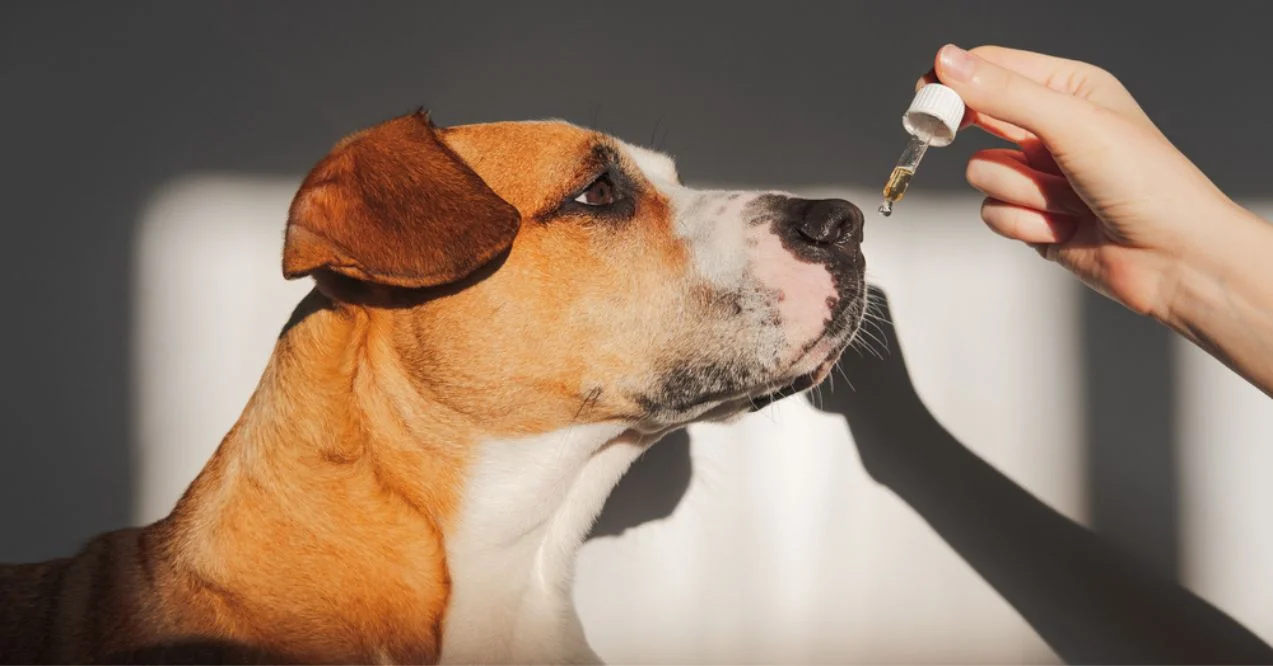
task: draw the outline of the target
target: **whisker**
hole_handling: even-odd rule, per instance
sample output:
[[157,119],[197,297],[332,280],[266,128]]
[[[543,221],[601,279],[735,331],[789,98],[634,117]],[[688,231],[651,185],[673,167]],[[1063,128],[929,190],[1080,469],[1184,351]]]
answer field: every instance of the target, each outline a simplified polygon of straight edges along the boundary
[[858,339],[865,340],[869,340],[882,348],[878,352],[873,346],[868,344],[866,347],[871,350],[873,354],[882,359],[879,352],[882,351],[889,351],[889,346],[885,335],[882,330],[873,331],[865,327],[859,329],[860,335]]
[[889,327],[894,326],[892,322],[881,316],[873,316],[869,317],[864,317],[862,321],[862,326],[869,325],[867,324],[878,327]]
[[840,367],[838,362],[833,368],[833,374],[838,371],[845,382],[849,384],[850,389],[853,388],[847,373],[844,369]]
[[659,130],[663,120],[663,116],[659,115],[656,120],[648,145],[650,145],[653,149],[657,150],[657,139]]
[[879,339],[868,333],[868,334],[858,338],[861,344],[855,346],[855,351],[868,353],[880,360],[884,358],[872,343],[883,344]]
[[656,142],[655,146],[655,150],[661,150],[663,145],[667,138],[668,134],[670,131],[670,126],[665,126],[662,137]]

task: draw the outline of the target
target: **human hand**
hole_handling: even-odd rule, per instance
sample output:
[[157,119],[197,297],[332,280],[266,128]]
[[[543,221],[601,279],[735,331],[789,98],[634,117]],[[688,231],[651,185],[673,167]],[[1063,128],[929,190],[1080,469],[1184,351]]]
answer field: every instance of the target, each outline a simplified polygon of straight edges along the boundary
[[987,195],[981,217],[998,234],[1030,244],[1044,257],[1069,269],[1090,286],[1139,313],[1166,319],[1180,273],[1202,239],[1233,218],[1236,206],[1160,132],[1121,83],[1108,72],[1086,63],[987,45],[968,52],[949,44],[938,52],[934,76],[963,96],[969,111],[964,120],[1015,144],[1020,148],[983,150],[972,156],[967,169],[968,182]]

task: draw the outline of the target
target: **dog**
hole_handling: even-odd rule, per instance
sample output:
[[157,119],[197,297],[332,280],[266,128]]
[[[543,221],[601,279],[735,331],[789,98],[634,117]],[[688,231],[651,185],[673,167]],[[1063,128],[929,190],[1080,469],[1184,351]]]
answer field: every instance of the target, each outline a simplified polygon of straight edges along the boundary
[[305,177],[289,209],[282,259],[284,277],[316,284],[289,320],[241,417],[169,515],[153,525],[99,535],[71,559],[0,567],[0,657],[7,663],[67,662],[474,663],[596,663],[570,597],[574,556],[609,493],[635,457],[665,434],[695,421],[726,421],[822,382],[860,326],[866,304],[861,209],[844,200],[810,200],[770,191],[699,191],[682,185],[671,158],[562,121],[508,122],[440,127],[419,110],[346,137]]

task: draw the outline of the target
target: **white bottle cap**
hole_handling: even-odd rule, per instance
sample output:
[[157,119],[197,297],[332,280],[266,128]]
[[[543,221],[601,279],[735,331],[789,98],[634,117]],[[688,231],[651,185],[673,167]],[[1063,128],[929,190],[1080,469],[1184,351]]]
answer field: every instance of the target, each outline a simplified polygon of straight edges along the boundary
[[903,116],[903,125],[907,132],[925,141],[931,146],[940,147],[946,146],[953,142],[964,114],[965,108],[964,102],[954,90],[944,85],[934,83],[926,85],[917,92],[909,108]]

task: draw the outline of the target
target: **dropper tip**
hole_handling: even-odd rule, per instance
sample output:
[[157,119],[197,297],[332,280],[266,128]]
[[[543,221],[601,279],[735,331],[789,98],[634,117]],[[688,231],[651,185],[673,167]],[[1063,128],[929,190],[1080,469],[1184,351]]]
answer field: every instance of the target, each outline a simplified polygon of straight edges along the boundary
[[877,210],[879,214],[886,217],[890,216],[892,212],[893,206],[892,201],[884,200],[878,208]]

